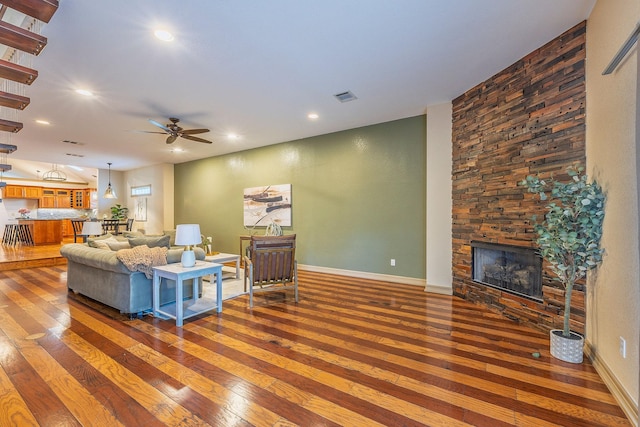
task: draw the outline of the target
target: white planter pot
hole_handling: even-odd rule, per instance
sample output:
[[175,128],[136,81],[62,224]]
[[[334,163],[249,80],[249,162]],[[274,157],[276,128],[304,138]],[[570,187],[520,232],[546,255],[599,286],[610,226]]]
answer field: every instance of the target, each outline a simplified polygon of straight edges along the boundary
[[563,331],[559,329],[554,329],[550,331],[550,351],[552,356],[561,360],[572,363],[582,363],[583,359],[583,355],[584,337],[579,334],[570,331],[570,337],[563,336]]

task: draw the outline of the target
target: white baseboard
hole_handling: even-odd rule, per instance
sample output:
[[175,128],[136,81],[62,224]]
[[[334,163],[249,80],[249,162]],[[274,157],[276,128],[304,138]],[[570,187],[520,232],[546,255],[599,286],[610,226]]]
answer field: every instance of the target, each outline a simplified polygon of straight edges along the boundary
[[358,271],[315,266],[298,264],[298,269],[302,270],[322,273],[339,275],[359,278],[392,282],[396,283],[420,286],[425,286],[427,282],[423,279],[420,279],[407,277],[382,274]]
[[585,353],[600,376],[602,380],[608,388],[633,426],[638,427],[639,418],[638,405],[620,383],[608,366],[598,355],[594,350],[588,339],[585,343]]
[[448,295],[452,295],[452,289],[448,287],[440,286],[427,285],[425,279],[421,279],[408,277],[358,271],[332,268],[298,264],[298,269],[300,270],[346,276],[366,279],[383,281],[411,285],[424,287],[426,292]]

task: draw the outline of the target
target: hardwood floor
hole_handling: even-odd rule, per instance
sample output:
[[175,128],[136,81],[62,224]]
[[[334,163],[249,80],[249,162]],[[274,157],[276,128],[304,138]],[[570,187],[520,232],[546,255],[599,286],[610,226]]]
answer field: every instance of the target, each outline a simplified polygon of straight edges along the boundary
[[588,361],[576,366],[549,357],[548,335],[499,317],[458,298],[428,294],[418,287],[305,272],[300,273],[300,303],[261,300],[250,311],[246,295],[224,302],[223,313],[203,315],[186,321],[184,328],[176,328],[174,323],[147,316],[134,320],[67,290],[65,264],[25,269],[0,271],[0,426],[118,426],[196,426],[200,425],[223,426],[423,426],[626,426],[630,424]]

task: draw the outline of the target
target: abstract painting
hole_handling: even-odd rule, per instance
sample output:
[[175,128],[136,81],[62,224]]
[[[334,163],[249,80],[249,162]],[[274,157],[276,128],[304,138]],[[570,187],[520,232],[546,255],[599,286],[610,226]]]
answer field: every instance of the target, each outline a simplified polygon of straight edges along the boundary
[[291,196],[291,184],[280,184],[248,188],[244,189],[244,196],[243,200],[244,210],[244,226],[249,227],[262,226],[266,227],[272,223],[282,226],[291,226],[292,199]]

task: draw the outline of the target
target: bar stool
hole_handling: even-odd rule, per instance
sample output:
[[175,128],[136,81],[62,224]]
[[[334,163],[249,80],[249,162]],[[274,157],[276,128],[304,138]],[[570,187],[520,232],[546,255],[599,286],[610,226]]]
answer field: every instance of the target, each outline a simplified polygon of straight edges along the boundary
[[34,242],[30,227],[26,224],[18,224],[18,230],[20,242],[21,244],[29,246],[33,246]]
[[14,246],[19,243],[18,234],[18,224],[6,224],[5,226],[2,243],[5,245]]

